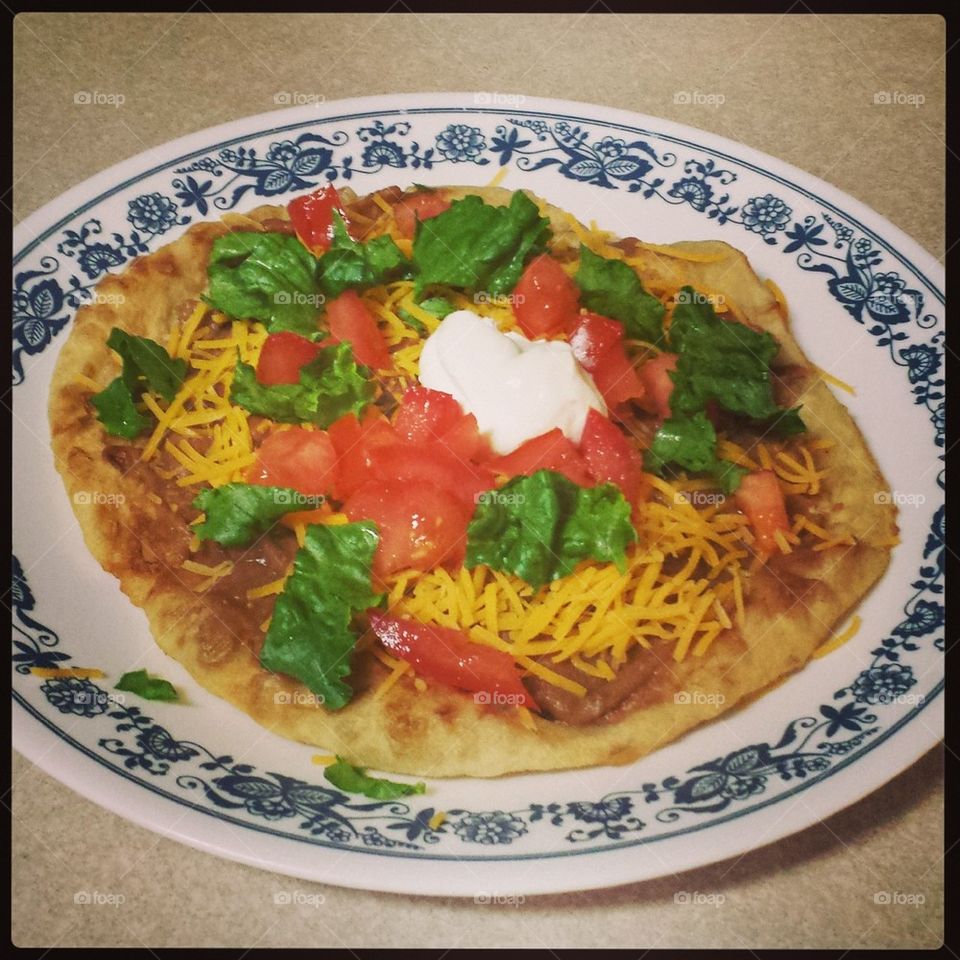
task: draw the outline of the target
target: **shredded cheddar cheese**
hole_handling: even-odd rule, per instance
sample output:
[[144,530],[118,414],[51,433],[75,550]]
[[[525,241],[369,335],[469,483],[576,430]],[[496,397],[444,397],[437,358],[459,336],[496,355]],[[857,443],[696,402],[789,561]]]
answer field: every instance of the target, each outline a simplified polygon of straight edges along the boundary
[[850,640],[859,630],[862,624],[862,618],[858,615],[854,615],[846,629],[831,638],[814,652],[812,656],[818,659],[832,652]]
[[102,670],[95,668],[69,667],[56,668],[36,667],[31,667],[30,674],[46,679],[72,678],[85,679],[95,679],[102,678],[106,675]]

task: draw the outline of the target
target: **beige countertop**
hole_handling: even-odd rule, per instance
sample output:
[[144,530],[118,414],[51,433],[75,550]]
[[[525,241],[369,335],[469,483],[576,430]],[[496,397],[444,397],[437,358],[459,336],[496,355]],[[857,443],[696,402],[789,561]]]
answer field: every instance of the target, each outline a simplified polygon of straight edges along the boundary
[[[402,91],[484,90],[583,100],[667,117],[741,141],[824,178],[889,218],[938,258],[944,250],[944,22],[936,16],[390,15],[20,14],[14,22],[14,218],[18,221],[81,180],[123,158],[208,126],[272,109],[277,91],[308,90],[327,99]],[[529,898],[519,906],[360,892],[296,881],[220,859],[162,838],[87,802],[16,754],[13,765],[13,942],[21,946],[272,946],[933,947],[942,940],[943,753],[937,749],[875,793],[807,830],[741,857],[677,876],[600,891]],[[124,893],[121,906],[74,905],[73,893],[90,888]],[[275,905],[274,893],[295,890],[323,893],[323,904]],[[78,90],[123,95],[123,106],[73,103]],[[922,105],[874,104],[874,93],[922,94]],[[724,894],[695,904],[675,904],[678,890]],[[875,903],[878,891],[900,891],[923,903]],[[680,90],[723,95],[708,102],[675,103]]]

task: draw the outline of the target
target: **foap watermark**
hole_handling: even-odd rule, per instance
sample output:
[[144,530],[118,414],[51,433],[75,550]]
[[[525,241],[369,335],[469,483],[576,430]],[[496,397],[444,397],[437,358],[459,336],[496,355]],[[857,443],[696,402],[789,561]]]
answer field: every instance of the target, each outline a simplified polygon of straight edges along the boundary
[[73,498],[73,504],[80,506],[92,505],[113,506],[122,506],[126,501],[126,496],[121,493],[109,493],[102,491],[96,491],[82,490],[74,493]]
[[906,492],[897,490],[891,491],[878,491],[874,496],[874,504],[881,505],[912,506],[917,507],[922,506],[926,501],[926,496],[923,494]]
[[706,693],[702,691],[679,691],[674,694],[674,703],[678,705],[721,705],[725,703],[726,697],[720,693]]
[[326,298],[323,294],[313,293],[305,293],[301,291],[284,291],[282,290],[275,293],[273,299],[274,303],[278,305],[287,305],[321,307],[325,304]]
[[693,506],[702,507],[718,505],[723,504],[727,499],[726,495],[718,491],[698,490],[690,490],[688,491],[678,491],[674,496],[674,502],[679,505],[682,504],[689,504]]
[[273,901],[276,906],[287,906],[294,905],[318,907],[325,903],[325,896],[321,893],[314,893],[295,889],[291,891],[278,891],[273,894]]
[[910,106],[916,109],[925,103],[925,95],[918,93],[909,93],[898,90],[891,91],[878,91],[874,93],[873,98],[874,105],[881,105]]
[[879,705],[896,705],[915,706],[922,705],[925,701],[925,696],[921,693],[912,694],[908,693],[902,693],[894,694],[886,691],[882,691],[875,694],[871,701]]
[[82,890],[74,893],[73,898],[74,904],[88,906],[105,906],[118,907],[126,901],[126,896],[121,893],[106,892],[94,890],[90,891]]
[[520,94],[496,91],[480,91],[474,95],[474,105],[518,107],[525,102],[526,98],[524,95]]
[[874,893],[873,898],[874,903],[878,905],[904,905],[918,907],[924,904],[926,899],[924,894],[918,892],[910,893],[899,891],[879,891]]
[[504,492],[496,490],[478,492],[474,496],[475,504],[506,506],[512,506],[521,505],[525,502],[526,498],[524,494],[511,492]]
[[475,304],[502,307],[510,307],[521,305],[525,300],[524,294],[492,294],[484,291],[480,291],[474,294],[473,300]]
[[518,894],[504,894],[493,892],[480,891],[474,897],[474,903],[482,905],[493,905],[518,907],[525,903],[526,896]]
[[692,905],[720,907],[726,901],[726,896],[722,893],[716,892],[710,893],[698,891],[677,891],[674,895],[674,903],[680,905]]
[[95,90],[91,91],[82,90],[74,93],[73,100],[75,105],[111,106],[115,108],[121,107],[125,102],[125,95],[121,93],[109,93]]
[[478,691],[474,693],[473,698],[475,703],[479,705],[495,705],[516,706],[521,705],[526,702],[526,697],[522,694],[507,693],[497,690],[491,691]]
[[276,505],[295,507],[305,510],[318,509],[326,502],[326,497],[321,494],[312,495],[304,494],[297,490],[286,488],[276,488],[273,495],[273,500]]
[[690,291],[682,290],[675,295],[674,302],[677,304],[689,304],[710,305],[716,307],[725,305],[725,297],[721,294],[704,294],[698,291],[691,289]]
[[293,690],[295,691],[280,691],[274,694],[274,703],[280,705],[319,706],[324,705],[325,699],[323,695],[307,691]]
[[681,105],[707,106],[716,108],[722,106],[726,101],[725,95],[721,93],[709,93],[696,90],[690,91],[682,90],[675,92],[673,100],[674,104]]
[[120,305],[126,302],[126,297],[120,293],[106,293],[98,291],[94,291],[89,302],[98,305]]
[[279,106],[292,106],[315,105],[323,104],[326,100],[325,95],[316,92],[294,91],[279,91],[273,94],[273,103]]

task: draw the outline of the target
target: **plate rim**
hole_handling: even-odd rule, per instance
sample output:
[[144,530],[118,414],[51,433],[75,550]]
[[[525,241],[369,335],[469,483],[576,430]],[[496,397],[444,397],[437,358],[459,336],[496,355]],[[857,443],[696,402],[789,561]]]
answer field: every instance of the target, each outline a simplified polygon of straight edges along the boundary
[[[378,95],[325,102],[322,110],[300,106],[254,114],[197,130],[129,157],[95,174],[46,203],[16,225],[13,237],[16,264],[49,234],[111,195],[188,157],[188,151],[203,152],[241,140],[264,136],[310,122],[336,123],[345,114],[387,115],[447,112],[471,114],[518,115],[558,114],[598,125],[630,127],[732,160],[766,178],[779,179],[786,187],[837,210],[880,243],[896,259],[913,271],[942,302],[943,266],[903,230],[853,196],[787,162],[723,136],[668,119],[583,101],[527,97],[516,110],[477,105],[477,92],[393,94]],[[217,855],[286,873],[282,865],[228,851],[138,817],[107,802],[78,774],[78,784],[17,747],[20,753],[88,799],[140,825]],[[865,790],[856,788],[851,799],[830,805],[829,816],[859,801],[917,761],[943,737],[935,731],[930,738],[922,738],[919,749],[903,750],[894,769],[881,768],[880,778]],[[923,705],[885,729],[873,744],[833,771],[840,778],[868,756],[877,757],[873,748],[900,734],[919,711],[936,702],[936,726],[942,729],[942,679]],[[768,844],[807,827],[824,816],[816,815],[798,826],[794,822],[758,845],[748,840],[742,849],[692,858],[698,861],[681,869],[692,869]],[[525,862],[520,854],[503,858],[435,858],[399,854],[390,859],[429,859],[434,873],[441,865],[469,859],[472,864],[500,865]],[[632,880],[616,879],[608,883],[539,885],[529,892],[557,892],[620,885]],[[337,885],[410,893],[406,886],[373,885],[368,878],[354,884],[338,879]],[[707,821],[687,831],[692,834],[708,827],[730,830],[736,816]],[[567,856],[601,851],[612,855],[643,843],[639,841],[615,847],[563,852]],[[788,797],[781,794],[749,809],[752,816]],[[531,863],[557,858],[558,854],[532,854],[524,859]],[[437,886],[437,895],[453,893],[448,880]],[[272,833],[268,841],[284,840],[295,845],[297,840]],[[303,869],[291,867],[290,876],[305,877]],[[131,778],[131,791],[148,784]],[[140,171],[129,175],[117,182],[122,170]],[[596,117],[577,116],[582,111],[597,111]],[[153,791],[164,804],[170,799],[160,791]],[[29,719],[53,733],[43,720]],[[57,218],[55,211],[66,208],[71,212]],[[385,858],[384,852],[357,848]],[[70,758],[85,756],[74,747]],[[213,810],[195,809],[195,813],[215,814]],[[647,838],[647,844],[672,837]],[[802,785],[802,792],[819,780]],[[644,880],[667,872],[655,871]]]

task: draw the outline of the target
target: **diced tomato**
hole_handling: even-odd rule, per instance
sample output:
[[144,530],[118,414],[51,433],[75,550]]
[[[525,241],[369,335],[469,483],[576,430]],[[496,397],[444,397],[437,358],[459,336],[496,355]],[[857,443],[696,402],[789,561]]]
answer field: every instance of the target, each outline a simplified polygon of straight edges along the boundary
[[336,486],[337,474],[337,453],[327,432],[294,427],[288,430],[276,431],[267,436],[257,450],[257,458],[250,471],[248,478],[249,482],[270,486],[290,487],[307,496],[313,496],[330,494]]
[[357,361],[375,370],[390,369],[392,364],[386,342],[374,317],[354,290],[348,290],[326,305],[326,317],[331,336],[338,342],[348,342],[352,345],[354,355]]
[[567,438],[558,427],[527,441],[509,454],[493,458],[485,464],[491,469],[508,476],[530,475],[541,469],[551,469],[564,475],[573,482],[585,487],[592,486],[593,481],[586,463],[574,444]]
[[603,397],[612,416],[616,416],[616,408],[626,401],[643,397],[644,388],[624,348],[620,345],[616,345],[603,354],[592,373],[594,383]]
[[451,203],[436,191],[419,191],[398,201],[393,207],[393,211],[398,231],[401,236],[410,239],[414,238],[417,220],[421,221],[432,218],[449,209]]
[[579,315],[576,321],[570,328],[570,343],[576,358],[587,371],[593,372],[606,352],[622,342],[624,333],[623,323],[595,313],[588,312]]
[[579,307],[579,290],[557,260],[546,254],[541,254],[529,262],[513,292],[514,302],[513,311],[519,325],[526,336],[530,338],[552,334],[576,323]]
[[368,519],[377,523],[380,539],[374,558],[373,569],[375,574],[381,577],[402,569],[430,570],[442,563],[452,566],[461,565],[465,555],[466,533],[472,510],[451,494],[430,483],[419,480],[390,480],[372,479],[365,483],[346,500],[343,510],[352,521]]
[[330,247],[333,236],[333,212],[338,211],[346,225],[347,220],[343,204],[335,187],[327,185],[307,195],[300,196],[289,202],[287,209],[292,223],[301,242],[318,257]]
[[372,630],[389,653],[410,663],[417,674],[462,690],[487,694],[486,702],[496,702],[504,697],[507,702],[538,710],[538,705],[524,686],[514,660],[508,654],[473,642],[461,631],[426,624],[412,620],[391,617],[376,610],[370,610],[369,617]]
[[345,499],[371,478],[371,468],[373,453],[378,447],[397,444],[398,438],[390,423],[377,411],[371,411],[361,423],[352,413],[344,416],[329,427],[329,433],[338,457],[338,471],[336,493],[339,499]]
[[771,470],[761,470],[749,473],[743,477],[735,495],[738,506],[746,515],[753,529],[758,552],[765,554],[773,553],[778,547],[775,535],[777,531],[788,531],[789,527],[784,494],[775,473]]
[[322,346],[292,332],[281,332],[268,336],[264,342],[256,368],[256,378],[263,385],[292,384],[298,383],[300,369],[315,358],[321,350]]
[[380,446],[371,453],[370,479],[377,477],[431,483],[455,497],[472,511],[477,495],[494,487],[494,476],[491,470],[464,461],[440,442],[426,442],[417,444],[399,443]]
[[671,414],[669,402],[674,386],[674,382],[669,373],[676,368],[678,358],[676,354],[664,352],[655,358],[644,363],[639,369],[638,373],[646,394],[647,399],[653,409],[661,419],[667,419]]
[[628,502],[634,502],[641,488],[643,471],[642,459],[637,449],[618,427],[592,407],[588,412],[580,445],[580,451],[592,476],[599,482],[610,482],[619,486]]
[[404,394],[394,421],[395,430],[402,439],[412,443],[438,441],[463,460],[477,459],[482,460],[490,455],[488,442],[480,433],[475,416],[464,412],[460,405],[452,395],[422,387],[411,387]]

